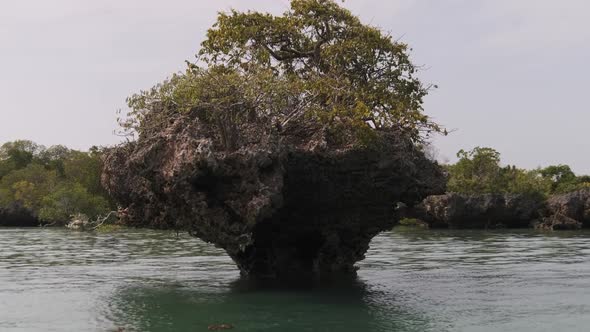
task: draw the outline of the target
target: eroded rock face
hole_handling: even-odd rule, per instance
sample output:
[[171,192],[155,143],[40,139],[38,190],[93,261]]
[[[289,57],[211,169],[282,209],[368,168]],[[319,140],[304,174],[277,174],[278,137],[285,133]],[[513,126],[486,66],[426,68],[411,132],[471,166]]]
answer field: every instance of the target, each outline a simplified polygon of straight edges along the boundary
[[444,192],[445,178],[439,166],[431,162],[407,140],[400,135],[379,133],[382,143],[373,149],[332,144],[326,133],[317,128],[301,127],[279,132],[253,124],[248,130],[242,130],[241,145],[233,150],[222,149],[210,131],[199,122],[198,118],[188,115],[178,117],[156,135],[113,149],[106,157],[102,183],[126,210],[126,221],[129,225],[183,229],[226,250],[244,275],[260,277],[286,277],[305,274],[352,272],[354,263],[363,259],[371,239],[378,233],[395,225],[394,203],[399,201],[413,205],[428,195]]
[[35,227],[40,225],[38,218],[29,210],[18,204],[14,204],[10,206],[3,208],[0,207],[0,226],[9,227]]
[[539,217],[539,210],[542,206],[542,201],[526,195],[508,194],[467,194],[449,193],[449,194],[427,197],[414,211],[415,216],[427,222],[431,227],[458,228],[524,228],[529,227],[531,222]]
[[534,227],[539,230],[575,230],[590,226],[590,189],[584,189],[565,194],[551,196],[545,202],[527,195],[515,194],[466,194],[452,193],[441,195],[429,196],[414,208],[402,210],[400,214],[404,217],[413,217],[427,222],[430,227],[443,228],[520,228]]
[[580,223],[581,226],[590,227],[590,189],[584,189],[564,194],[551,196],[546,202],[545,206],[547,210],[543,213],[548,217],[557,216],[561,219],[566,218],[572,219]]

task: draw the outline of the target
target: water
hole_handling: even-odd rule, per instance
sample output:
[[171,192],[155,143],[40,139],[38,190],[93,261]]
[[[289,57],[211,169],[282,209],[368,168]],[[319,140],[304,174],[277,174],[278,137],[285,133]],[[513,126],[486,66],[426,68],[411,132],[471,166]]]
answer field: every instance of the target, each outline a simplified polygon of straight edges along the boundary
[[184,235],[177,238],[174,233],[138,230],[109,234],[82,233],[58,229],[0,229],[0,331],[114,331],[122,327],[127,331],[206,331],[210,324],[230,323],[236,327],[231,331],[497,331],[584,331],[590,326],[590,233],[558,233],[400,230],[382,234],[374,240],[366,260],[360,263],[359,279],[306,288],[268,287],[255,286],[239,280],[239,275],[231,261],[223,251]]

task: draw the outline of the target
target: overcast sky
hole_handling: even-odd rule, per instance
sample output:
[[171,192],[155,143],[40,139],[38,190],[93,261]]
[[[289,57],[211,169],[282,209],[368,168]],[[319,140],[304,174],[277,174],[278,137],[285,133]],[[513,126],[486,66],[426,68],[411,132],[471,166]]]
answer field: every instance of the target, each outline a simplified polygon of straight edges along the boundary
[[[590,2],[583,0],[349,0],[344,3],[365,22],[382,28],[413,47],[413,61],[428,68],[420,74],[423,80],[441,86],[426,98],[426,113],[456,132],[434,140],[442,158],[453,160],[457,150],[481,146],[494,147],[502,153],[504,162],[528,168],[559,163],[570,164],[578,173],[590,173],[590,141],[587,134],[590,121],[587,96],[590,83]],[[125,107],[125,99],[128,95],[151,86],[176,71],[183,69],[184,60],[193,58],[208,27],[214,22],[217,11],[231,8],[281,12],[287,9],[288,0],[166,0],[0,0],[0,142],[17,139],[30,139],[45,145],[62,144],[78,149],[117,143],[121,139],[111,134],[116,127],[116,110]]]

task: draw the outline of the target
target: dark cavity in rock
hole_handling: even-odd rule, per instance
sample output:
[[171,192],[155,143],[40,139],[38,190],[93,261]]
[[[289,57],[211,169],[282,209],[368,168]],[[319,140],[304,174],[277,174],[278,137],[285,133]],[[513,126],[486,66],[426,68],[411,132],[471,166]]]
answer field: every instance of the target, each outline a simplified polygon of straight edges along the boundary
[[40,222],[36,215],[30,210],[17,203],[14,203],[4,208],[0,207],[0,226],[9,227],[35,227],[40,225]]
[[296,276],[355,272],[354,263],[363,259],[372,238],[380,232],[391,229],[397,222],[394,211],[395,201],[413,205],[429,195],[444,193],[445,178],[440,167],[427,159],[421,151],[401,133],[378,131],[375,146],[335,144],[324,128],[311,124],[295,123],[279,131],[251,122],[240,129],[240,146],[230,150],[223,148],[216,136],[201,123],[198,116],[188,114],[177,117],[157,133],[111,150],[105,158],[103,184],[122,207],[127,208],[126,222],[133,226],[188,230],[191,234],[225,249],[245,276],[281,278]]

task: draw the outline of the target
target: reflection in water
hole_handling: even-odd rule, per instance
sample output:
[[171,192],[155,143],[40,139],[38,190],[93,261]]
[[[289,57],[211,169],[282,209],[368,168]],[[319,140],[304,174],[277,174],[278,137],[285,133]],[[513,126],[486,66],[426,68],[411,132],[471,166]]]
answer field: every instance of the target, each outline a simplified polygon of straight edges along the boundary
[[373,241],[366,260],[360,263],[359,278],[324,284],[312,284],[284,287],[241,281],[235,266],[223,251],[187,236],[175,237],[172,233],[136,230],[112,234],[77,233],[56,229],[0,229],[0,331],[106,331],[125,326],[128,331],[206,331],[209,324],[232,323],[237,331],[559,331],[580,331],[590,324],[590,232],[537,233],[530,231],[514,232],[399,230],[381,235]]
[[205,292],[197,288],[155,287],[126,287],[112,296],[111,311],[112,318],[122,326],[139,331],[204,331],[209,324],[230,323],[241,331],[370,331],[429,331],[428,323],[423,315],[406,311],[401,307],[395,305],[394,295],[372,289],[359,279],[328,286],[284,288],[265,287],[241,281],[234,282],[225,289],[212,290]]

